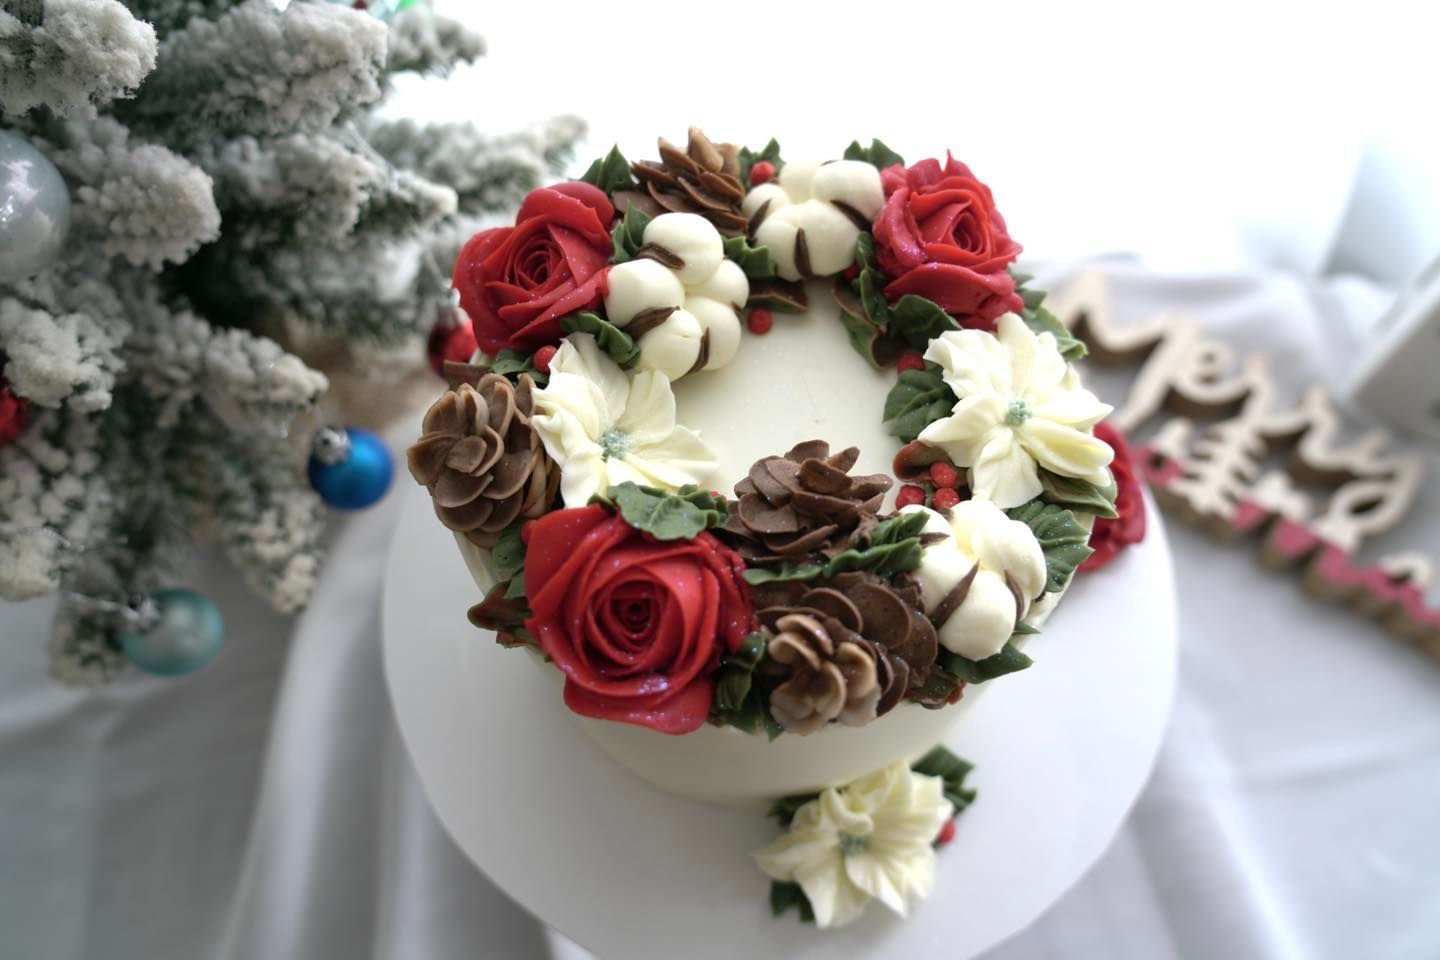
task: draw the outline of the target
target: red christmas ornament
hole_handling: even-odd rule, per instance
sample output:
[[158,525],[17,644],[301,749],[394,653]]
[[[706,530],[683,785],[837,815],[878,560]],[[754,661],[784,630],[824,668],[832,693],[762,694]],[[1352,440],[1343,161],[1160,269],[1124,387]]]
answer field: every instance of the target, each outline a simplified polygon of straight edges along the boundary
[[901,486],[896,497],[896,508],[900,509],[911,505],[924,504],[926,497],[925,492],[922,487],[914,484],[906,484]]
[[954,489],[946,488],[941,488],[935,492],[932,502],[933,508],[940,511],[949,510],[956,506],[961,500],[960,496]]
[[770,161],[757,161],[751,168],[750,173],[750,183],[752,187],[757,186],[769,181],[774,177],[776,171],[774,166]]
[[438,376],[444,376],[444,363],[448,361],[463,363],[470,361],[478,346],[472,325],[466,319],[456,323],[452,318],[442,318],[432,329],[427,341],[427,353],[430,365]]
[[747,326],[751,333],[758,335],[763,335],[769,332],[773,326],[773,313],[767,308],[756,308],[750,311],[747,320]]
[[913,350],[903,352],[900,356],[896,365],[898,371],[914,370],[920,371],[925,369],[925,362],[922,355],[918,352]]
[[960,477],[958,470],[951,464],[943,461],[938,461],[930,466],[929,471],[931,480],[937,488],[954,488],[958,485]]
[[842,277],[848,281],[853,281],[859,276],[860,268],[858,264],[852,264],[842,272]]
[[955,820],[952,818],[945,823],[937,837],[935,843],[939,846],[943,846],[950,843],[954,838],[956,831]]
[[[28,421],[29,399],[15,395],[7,380],[0,375],[0,446],[10,443],[18,437]],[[0,361],[0,367],[4,362]]]
[[533,356],[533,364],[538,371],[548,375],[550,371],[550,366],[551,362],[558,351],[556,347],[552,345],[547,345],[538,349]]

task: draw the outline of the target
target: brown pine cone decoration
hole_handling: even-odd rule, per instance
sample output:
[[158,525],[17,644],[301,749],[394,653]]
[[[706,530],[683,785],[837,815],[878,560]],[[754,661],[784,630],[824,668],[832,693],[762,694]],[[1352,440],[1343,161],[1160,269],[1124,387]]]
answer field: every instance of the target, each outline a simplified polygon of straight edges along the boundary
[[885,475],[848,476],[858,457],[858,450],[852,447],[831,456],[826,442],[814,439],[797,445],[784,455],[764,458],[752,465],[747,478],[734,486],[739,502],[724,527],[736,549],[750,566],[822,562],[846,549],[875,524],[875,515],[893,481]]
[[485,374],[474,387],[464,382],[438,399],[424,416],[422,437],[408,450],[408,465],[413,478],[431,491],[437,516],[449,528],[464,535],[479,547],[493,548],[501,532],[519,517],[539,517],[553,504],[560,480],[560,470],[547,454],[538,435],[531,427],[533,380],[522,374],[517,386],[498,374]]
[[803,735],[813,732],[834,720],[855,727],[874,721],[882,691],[877,678],[877,657],[874,647],[830,617],[803,612],[789,612],[774,618],[768,652],[771,664],[784,672],[785,679],[771,691],[769,703],[772,717],[787,731]]
[[661,161],[639,161],[632,164],[631,171],[641,184],[642,191],[617,191],[614,196],[617,207],[622,211],[634,204],[651,216],[667,212],[694,213],[707,218],[723,236],[743,236],[749,223],[740,210],[746,191],[739,178],[738,146],[726,143],[714,144],[697,127],[689,127],[687,149],[682,151],[664,138],[658,140]]
[[821,619],[831,634],[866,642],[877,654],[877,679],[882,692],[877,705],[877,716],[886,714],[910,692],[925,684],[938,655],[938,635],[922,611],[918,587],[908,580],[898,587],[869,572],[847,572],[819,584],[790,581],[773,582],[753,587],[752,595],[763,623],[769,624],[790,613],[802,613]]

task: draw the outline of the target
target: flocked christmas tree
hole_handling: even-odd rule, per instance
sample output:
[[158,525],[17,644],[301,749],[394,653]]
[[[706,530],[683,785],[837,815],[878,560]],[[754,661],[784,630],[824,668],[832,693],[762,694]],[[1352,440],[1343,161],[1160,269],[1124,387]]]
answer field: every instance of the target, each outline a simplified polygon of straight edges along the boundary
[[[69,683],[103,683],[133,660],[158,672],[180,672],[204,659],[215,612],[204,598],[171,589],[190,543],[215,543],[252,588],[280,612],[302,608],[316,580],[326,508],[305,473],[314,409],[327,389],[327,378],[294,355],[300,344],[353,354],[411,344],[451,310],[447,266],[481,214],[512,205],[566,152],[580,129],[565,119],[522,134],[488,138],[467,124],[425,126],[379,119],[373,112],[400,72],[442,73],[483,53],[480,38],[414,0],[329,3],[317,0],[0,0],[0,597],[12,600],[61,593],[51,645],[54,675]],[[143,638],[160,636],[159,660],[146,663]]]

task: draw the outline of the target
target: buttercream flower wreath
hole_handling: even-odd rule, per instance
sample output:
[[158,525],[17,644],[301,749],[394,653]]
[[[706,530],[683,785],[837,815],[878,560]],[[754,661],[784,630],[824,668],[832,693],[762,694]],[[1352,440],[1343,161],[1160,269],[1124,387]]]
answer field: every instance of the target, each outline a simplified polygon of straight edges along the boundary
[[[453,282],[482,352],[472,364],[446,364],[454,386],[430,411],[408,460],[445,524],[489,552],[496,583],[470,616],[505,644],[535,647],[564,675],[564,703],[578,714],[682,735],[709,723],[753,733],[804,735],[831,724],[867,725],[907,700],[936,710],[959,700],[965,688],[1030,665],[1015,644],[1037,599],[1062,590],[1092,552],[1088,543],[1096,518],[1116,518],[1117,479],[1133,475],[1094,430],[1111,409],[1082,387],[1071,364],[1086,352],[1010,267],[1019,253],[987,187],[952,157],[909,165],[877,140],[826,163],[785,163],[774,140],[760,152],[712,142],[693,128],[685,150],[660,140],[660,160],[630,163],[614,148],[579,180],[534,190],[512,225],[477,233],[458,255]],[[764,335],[775,312],[807,307],[806,281],[829,280],[842,330],[870,364],[899,370],[881,415],[900,442],[893,473],[903,484],[886,512],[892,477],[851,475],[858,453],[815,440],[759,460],[726,496],[710,487],[718,459],[699,434],[677,422],[672,383],[686,376],[723,376],[745,335]],[[776,881],[776,911],[794,902],[825,926],[850,919],[869,894],[903,912],[906,896],[928,889],[935,835],[966,802],[963,763],[941,752],[912,770],[903,764],[852,785],[778,807],[790,833],[757,859]]]

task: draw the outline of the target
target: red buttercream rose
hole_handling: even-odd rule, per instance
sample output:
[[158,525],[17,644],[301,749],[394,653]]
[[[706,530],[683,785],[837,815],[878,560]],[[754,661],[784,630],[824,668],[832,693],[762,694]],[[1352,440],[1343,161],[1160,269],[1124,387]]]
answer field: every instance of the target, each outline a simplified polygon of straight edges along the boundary
[[1010,238],[988,187],[948,154],[943,169],[936,159],[926,159],[906,169],[897,164],[883,170],[881,176],[887,201],[872,229],[879,268],[891,278],[883,292],[892,303],[908,293],[927,298],[958,319],[965,326],[993,330],[993,321],[1005,312],[1021,310],[1024,305],[1006,268],[1023,249]]
[[1116,507],[1117,517],[1113,519],[1100,517],[1096,519],[1090,541],[1094,553],[1082,563],[1079,569],[1086,572],[1102,568],[1126,547],[1143,540],[1146,528],[1146,509],[1140,482],[1137,478],[1131,452],[1122,433],[1107,421],[1103,421],[1094,428],[1094,435],[1111,446],[1115,454],[1110,466],[1117,488]]
[[658,541],[638,531],[600,504],[550,513],[529,525],[525,572],[532,614],[525,627],[566,676],[565,705],[580,715],[643,725],[667,734],[687,734],[705,723],[714,695],[714,675],[722,653],[735,651],[755,624],[739,556],[702,531],[694,540]]
[[491,356],[506,347],[534,348],[561,339],[560,318],[572,312],[595,307],[602,299],[605,268],[612,251],[609,229],[615,210],[602,190],[580,181],[533,189],[522,204],[514,227],[499,227],[476,234],[463,247],[455,263],[452,282],[473,325],[479,347]]

